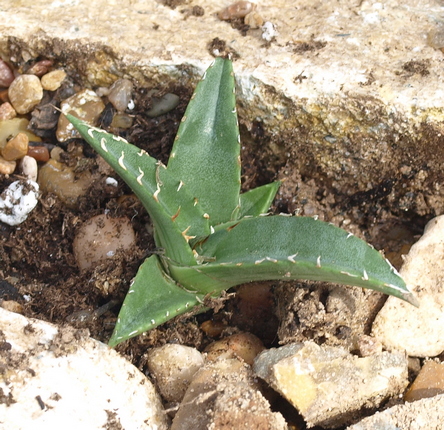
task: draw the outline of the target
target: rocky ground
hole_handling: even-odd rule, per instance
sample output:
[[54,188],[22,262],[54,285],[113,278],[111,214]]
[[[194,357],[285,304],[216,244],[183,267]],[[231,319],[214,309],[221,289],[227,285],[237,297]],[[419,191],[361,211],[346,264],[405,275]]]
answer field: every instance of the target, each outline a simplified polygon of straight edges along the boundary
[[[207,12],[216,6],[207,4],[205,19],[195,4],[175,5],[131,3],[125,16],[145,17],[148,7],[161,35],[173,21],[193,28],[206,22],[232,43],[213,40],[197,57],[192,51],[169,49],[169,58],[158,54],[154,69],[136,60],[139,50],[128,63],[100,45],[76,48],[72,32],[82,39],[95,12],[81,19],[77,30],[64,27],[66,40],[23,37],[25,11],[18,7],[11,28],[2,28],[0,131],[0,189],[15,192],[13,210],[4,192],[0,202],[0,289],[3,309],[0,314],[2,370],[0,405],[6,412],[5,426],[19,429],[34,424],[52,426],[68,415],[89,428],[252,428],[376,428],[441,428],[443,320],[441,261],[443,257],[442,218],[434,219],[418,243],[426,222],[442,212],[439,101],[434,85],[440,74],[439,25],[428,22],[417,5],[414,19],[402,5],[364,2],[359,6],[336,8],[313,8],[296,39],[294,24],[276,14],[275,6],[262,5],[248,18],[232,16],[228,23]],[[274,211],[321,217],[369,241],[400,268],[407,253],[401,273],[421,300],[419,310],[376,293],[355,288],[303,282],[246,285],[229,292],[210,313],[184,316],[117,347],[117,353],[103,346],[112,331],[121,302],[140,262],[154,249],[149,218],[124,183],[75,135],[53,106],[84,112],[87,120],[123,136],[165,163],[195,80],[196,72],[184,59],[189,55],[199,64],[208,64],[216,48],[241,55],[233,64],[238,78],[244,190],[278,179],[286,179],[273,206]],[[405,28],[404,43],[381,58],[381,42],[365,25],[377,25],[382,35],[399,38],[386,22],[399,23],[399,11],[416,24],[416,32]],[[337,37],[346,38],[349,31],[355,36],[348,49],[367,39],[360,58],[342,62]],[[258,57],[247,52],[248,42],[269,57],[266,69]],[[327,74],[325,54],[337,59],[338,74]],[[96,234],[103,238],[93,257],[90,236]],[[323,26],[335,17],[336,40]],[[415,54],[410,61],[398,62],[409,45]],[[284,84],[273,88],[278,61]],[[383,72],[390,65],[401,73],[391,80]],[[406,390],[423,368],[416,387]],[[117,36],[105,41],[116,50]],[[299,78],[288,82],[298,66]],[[43,16],[59,13],[56,6]],[[170,33],[169,46],[175,46],[176,40]],[[115,241],[126,246],[116,251]],[[293,56],[284,55],[289,45]],[[268,18],[273,26],[262,27]],[[116,18],[109,13],[108,25]]]

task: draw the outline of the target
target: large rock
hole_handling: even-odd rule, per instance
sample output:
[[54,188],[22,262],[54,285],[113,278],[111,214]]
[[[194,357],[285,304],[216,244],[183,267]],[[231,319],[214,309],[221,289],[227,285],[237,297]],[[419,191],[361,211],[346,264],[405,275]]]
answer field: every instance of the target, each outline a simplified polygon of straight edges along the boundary
[[11,430],[43,429],[72,428],[93,430],[107,428],[118,428],[124,430],[167,430],[166,418],[159,397],[150,381],[136,368],[117,353],[105,345],[88,337],[86,332],[78,331],[68,327],[60,328],[45,322],[27,318],[0,308],[0,417],[0,428]]
[[217,18],[216,12],[229,3],[207,0],[204,5],[204,15],[194,12],[193,4],[152,0],[111,3],[106,1],[46,2],[4,0],[0,14],[0,55],[12,58],[21,65],[38,56],[59,59],[66,69],[92,85],[108,85],[124,75],[144,85],[163,86],[174,80],[191,85],[189,78],[203,72],[215,52],[225,49],[237,54],[235,69],[238,84],[239,110],[242,123],[272,143],[261,149],[274,170],[286,165],[299,169],[301,174],[321,180],[340,195],[379,187],[392,189],[387,201],[404,210],[413,210],[420,214],[441,213],[444,209],[443,188],[434,185],[444,182],[444,146],[443,122],[444,112],[442,53],[444,31],[441,22],[442,5],[440,1],[411,0],[407,5],[401,0],[349,2],[319,2],[272,0],[261,1],[257,11],[267,23],[268,32],[274,24],[277,31],[275,38],[268,41],[263,29],[249,30],[245,34]]
[[427,225],[423,235],[419,241],[413,245],[400,272],[407,284],[411,286],[420,303],[419,307],[415,308],[390,296],[384,306],[377,316],[373,324],[372,331],[373,335],[378,338],[387,349],[397,349],[405,350],[409,356],[424,357],[434,357],[444,352],[444,290],[443,267],[442,263],[444,259],[444,215],[430,221]]
[[444,395],[439,395],[434,397],[420,400],[412,403],[407,403],[395,406],[367,418],[354,425],[347,427],[347,430],[396,430],[400,429],[417,430],[438,430],[443,428]]
[[297,408],[309,426],[320,425],[324,427],[335,427],[345,424],[358,415],[363,407],[371,408],[376,407],[387,398],[401,394],[407,385],[407,359],[405,354],[384,352],[361,358],[352,355],[342,348],[326,346],[319,346],[312,342],[290,344],[280,348],[267,350],[258,355],[253,368],[256,374],[267,382]]

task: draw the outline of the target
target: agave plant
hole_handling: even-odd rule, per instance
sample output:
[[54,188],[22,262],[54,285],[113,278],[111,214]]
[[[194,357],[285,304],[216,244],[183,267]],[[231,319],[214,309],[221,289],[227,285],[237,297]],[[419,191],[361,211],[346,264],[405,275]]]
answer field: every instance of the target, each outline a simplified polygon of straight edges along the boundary
[[132,282],[119,314],[115,329],[109,342],[111,346],[149,330],[204,303],[205,297],[217,297],[228,288],[251,281],[304,279],[325,281],[374,289],[415,304],[415,299],[393,266],[377,251],[360,239],[330,224],[307,217],[266,214],[281,183],[275,182],[241,193],[240,188],[241,181],[240,142],[234,92],[235,84],[231,60],[217,58],[204,74],[193,95],[179,128],[167,166],[121,138],[91,126],[68,114],[66,116],[83,137],[115,170],[129,185],[142,202],[153,222],[155,243],[162,253],[152,255],[143,262]]

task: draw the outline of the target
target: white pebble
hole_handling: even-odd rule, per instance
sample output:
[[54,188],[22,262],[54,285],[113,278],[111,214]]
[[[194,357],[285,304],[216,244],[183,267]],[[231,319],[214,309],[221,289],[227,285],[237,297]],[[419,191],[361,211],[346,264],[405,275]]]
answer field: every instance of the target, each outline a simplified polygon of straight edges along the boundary
[[38,167],[36,159],[27,155],[26,155],[21,159],[20,164],[20,169],[23,175],[27,177],[29,179],[33,181],[37,181],[38,171]]
[[29,213],[34,209],[38,202],[39,186],[35,181],[29,180],[24,181],[16,181],[10,184],[8,188],[0,195],[0,221],[12,226],[18,225],[25,221]]
[[109,177],[107,177],[105,181],[106,185],[110,185],[116,187],[118,186],[118,182],[115,178]]
[[278,33],[274,25],[274,24],[269,21],[267,21],[263,24],[262,29],[262,38],[267,41],[271,43],[272,39],[276,37]]

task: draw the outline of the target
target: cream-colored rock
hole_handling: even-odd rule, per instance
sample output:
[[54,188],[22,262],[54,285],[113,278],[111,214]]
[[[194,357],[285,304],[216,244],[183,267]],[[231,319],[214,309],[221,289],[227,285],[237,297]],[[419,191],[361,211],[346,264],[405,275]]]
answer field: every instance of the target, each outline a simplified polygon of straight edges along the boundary
[[60,70],[54,70],[46,74],[41,78],[41,82],[43,89],[50,91],[54,91],[58,89],[61,85],[66,76],[66,72],[64,70],[58,69]]
[[262,395],[250,367],[242,361],[232,358],[227,359],[223,358],[212,362],[206,363],[195,375],[187,390],[172,424],[171,430],[206,430],[210,429],[225,430],[233,429],[242,430],[260,429],[265,430],[283,430],[288,428],[281,414],[271,412],[269,403]]
[[418,357],[434,357],[444,352],[444,282],[443,273],[444,247],[444,215],[431,220],[427,225],[423,235],[419,241],[412,246],[399,273],[410,286],[420,302],[419,309],[399,300],[389,297],[383,308],[378,314],[373,324],[372,333],[388,349],[405,350],[408,355]]
[[38,77],[34,75],[24,74],[25,75],[20,75],[13,81],[8,90],[8,96],[16,112],[20,114],[25,114],[30,112],[43,98],[43,89],[40,81]]
[[147,356],[147,364],[151,375],[155,380],[162,397],[169,402],[180,402],[194,375],[204,363],[204,359],[201,353],[194,348],[178,344],[167,344],[161,347],[149,350]]
[[0,384],[3,400],[0,405],[0,426],[5,429],[12,430],[70,428],[83,428],[91,430],[107,428],[153,430],[167,430],[166,419],[159,397],[151,383],[140,371],[109,347],[88,337],[86,332],[75,330],[69,327],[58,328],[54,325],[41,321],[27,318],[0,308],[0,326],[3,348],[0,357],[0,365],[7,370],[0,375]]
[[347,430],[395,430],[399,429],[406,430],[438,430],[443,428],[444,395],[439,395],[434,397],[420,400],[412,403],[408,403],[397,405],[362,420],[357,424],[347,427]]
[[362,358],[351,355],[343,348],[320,346],[312,342],[291,344],[277,349],[266,350],[257,357],[253,368],[256,374],[267,382],[297,408],[309,426],[319,425],[323,427],[331,427],[343,425],[364,406],[377,406],[388,397],[400,395],[408,384],[407,357],[403,354],[385,352]]

